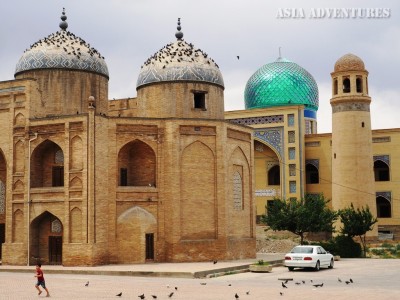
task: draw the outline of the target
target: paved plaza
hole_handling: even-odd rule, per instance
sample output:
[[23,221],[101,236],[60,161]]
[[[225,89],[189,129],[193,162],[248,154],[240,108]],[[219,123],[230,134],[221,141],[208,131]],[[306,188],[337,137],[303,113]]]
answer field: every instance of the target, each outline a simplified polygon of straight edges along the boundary
[[[174,272],[188,271],[190,264],[167,264],[170,274],[165,277],[157,277],[157,271],[151,276],[123,276],[47,273],[51,270],[51,266],[43,266],[47,286],[53,299],[141,299],[137,296],[144,294],[145,299],[225,300],[235,300],[235,294],[241,299],[247,300],[268,299],[350,299],[354,300],[359,299],[365,300],[370,299],[400,299],[400,260],[385,259],[381,260],[371,259],[343,259],[335,263],[335,268],[331,270],[323,269],[319,272],[304,270],[297,270],[290,272],[282,266],[274,267],[272,273],[240,273],[210,278],[181,278],[172,276]],[[12,272],[4,270],[5,266],[1,266],[0,271],[0,299],[39,299],[44,298],[45,292],[39,297],[35,288],[34,267],[30,273],[25,269],[17,268]],[[204,269],[204,263],[191,263],[193,270]],[[282,279],[288,279],[287,288],[282,288]],[[322,287],[316,287],[312,285],[324,283]],[[214,264],[209,263],[210,269],[216,268]],[[155,269],[162,269],[164,265],[160,266],[155,265]],[[112,268],[123,268],[127,266],[113,266]],[[353,283],[345,284],[351,278]],[[217,262],[222,265],[229,262]],[[115,296],[122,292],[122,297]],[[89,286],[85,285],[89,280]]]

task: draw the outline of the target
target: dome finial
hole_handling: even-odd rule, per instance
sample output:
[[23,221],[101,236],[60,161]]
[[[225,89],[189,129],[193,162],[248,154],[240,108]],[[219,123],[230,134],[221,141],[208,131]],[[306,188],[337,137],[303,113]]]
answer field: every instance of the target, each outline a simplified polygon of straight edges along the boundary
[[179,30],[181,30],[180,22],[180,18],[178,18],[178,22],[177,29],[178,30],[175,35],[178,40],[182,40],[183,36],[183,33]]
[[65,8],[63,8],[63,10],[61,18],[62,22],[60,22],[59,27],[63,30],[65,31],[67,29],[68,25],[67,21],[66,23],[67,16],[65,14]]
[[279,47],[279,55],[278,59],[281,59],[282,58],[281,53],[281,47]]

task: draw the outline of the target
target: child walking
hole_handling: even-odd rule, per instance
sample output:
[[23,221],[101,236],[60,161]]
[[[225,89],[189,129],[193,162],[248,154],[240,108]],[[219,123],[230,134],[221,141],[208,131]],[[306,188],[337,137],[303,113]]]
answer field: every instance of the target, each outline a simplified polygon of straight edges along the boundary
[[39,262],[36,266],[36,274],[37,275],[33,276],[37,278],[37,282],[35,286],[38,291],[38,295],[39,295],[43,292],[42,291],[39,287],[40,286],[47,292],[46,297],[50,297],[50,295],[48,289],[46,288],[45,281],[44,277],[43,272],[41,269],[41,265]]

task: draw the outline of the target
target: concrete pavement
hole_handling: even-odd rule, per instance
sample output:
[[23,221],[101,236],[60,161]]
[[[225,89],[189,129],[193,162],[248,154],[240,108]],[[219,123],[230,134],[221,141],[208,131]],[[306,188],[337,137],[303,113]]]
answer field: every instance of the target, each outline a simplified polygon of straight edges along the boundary
[[[336,262],[334,269],[323,269],[318,272],[308,270],[296,269],[292,273],[282,266],[277,266],[269,273],[240,272],[223,276],[203,278],[145,277],[72,274],[47,274],[47,266],[43,267],[47,286],[53,299],[71,299],[75,300],[104,299],[139,299],[142,294],[146,300],[237,300],[236,293],[240,300],[261,300],[270,299],[293,300],[359,300],[387,300],[400,299],[400,259],[342,259]],[[30,273],[0,272],[0,300],[28,300],[45,298],[43,292],[39,297],[35,288],[34,267],[30,267]],[[287,288],[283,287],[281,282],[288,278]],[[354,283],[345,284],[351,277]],[[322,283],[323,287],[314,286]],[[195,271],[194,266],[189,269]],[[115,295],[122,293],[120,297]],[[86,286],[87,281],[91,283]]]
[[[255,259],[250,259],[226,261],[219,261],[215,264],[212,262],[174,263],[152,263],[140,264],[118,265],[106,265],[90,267],[66,267],[58,265],[43,265],[43,269],[46,274],[71,274],[94,275],[136,276],[143,277],[149,276],[152,277],[165,277],[188,278],[200,278],[221,276],[228,274],[244,272],[248,271],[249,265],[255,263],[261,259],[273,265],[280,265],[283,260],[284,254],[270,253],[272,254],[259,253]],[[0,265],[0,272],[32,272],[35,266],[22,266]]]

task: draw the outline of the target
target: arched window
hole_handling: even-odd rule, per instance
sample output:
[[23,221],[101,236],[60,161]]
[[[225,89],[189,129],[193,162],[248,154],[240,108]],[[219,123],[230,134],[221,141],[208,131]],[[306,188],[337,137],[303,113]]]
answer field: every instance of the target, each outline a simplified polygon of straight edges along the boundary
[[306,184],[318,184],[319,182],[319,172],[317,168],[317,167],[312,164],[308,163],[310,164],[306,164]]
[[357,93],[362,93],[363,91],[362,83],[362,79],[361,77],[357,77],[356,80],[356,89]]
[[280,185],[280,169],[279,165],[274,165],[268,172],[268,185]]
[[348,78],[344,78],[343,81],[343,93],[349,93],[350,91],[350,79]]
[[233,175],[233,193],[234,209],[237,210],[242,210],[243,208],[243,185],[242,178],[239,172],[235,171]]
[[338,94],[338,80],[335,78],[333,82],[333,94],[336,95]]
[[380,196],[376,198],[377,216],[379,218],[391,218],[391,203],[385,198]]
[[384,162],[380,160],[376,160],[374,163],[374,169],[375,181],[389,181],[390,179],[389,166]]

